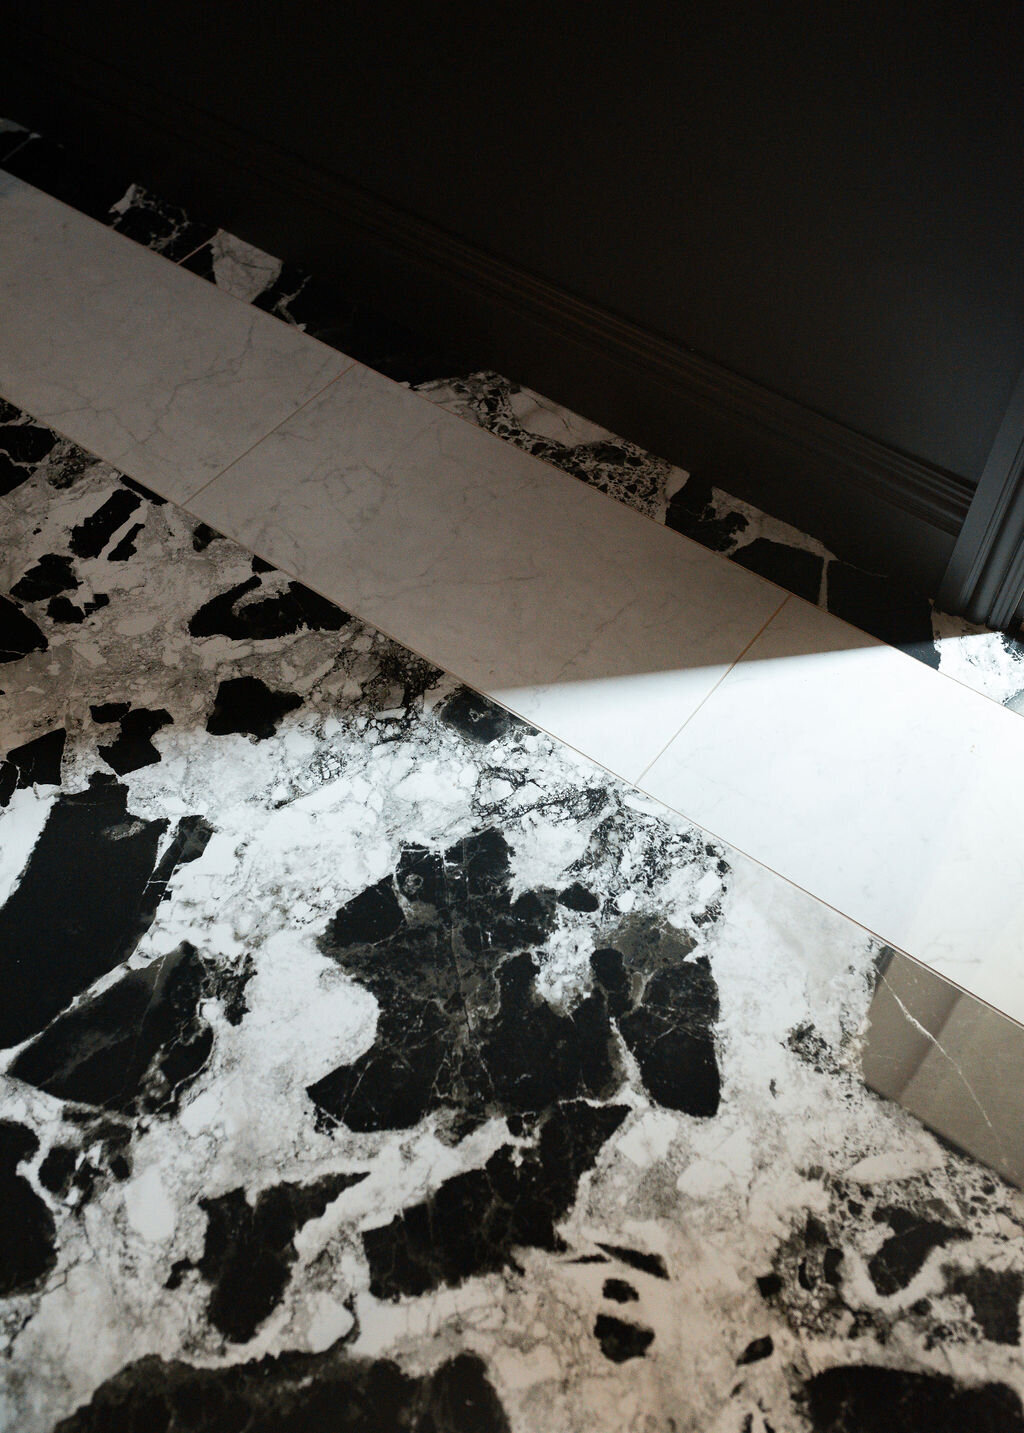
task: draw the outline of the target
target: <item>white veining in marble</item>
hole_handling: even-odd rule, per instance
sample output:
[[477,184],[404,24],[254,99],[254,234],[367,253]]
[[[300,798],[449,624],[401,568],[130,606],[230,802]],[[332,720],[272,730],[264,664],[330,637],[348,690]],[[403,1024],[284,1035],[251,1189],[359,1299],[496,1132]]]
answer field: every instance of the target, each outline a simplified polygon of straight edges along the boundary
[[[778,590],[595,496],[537,458],[478,433],[362,367],[309,402],[347,362],[344,356],[242,304],[15,178],[0,179],[0,256],[5,259],[0,381],[6,391],[160,492],[183,501],[239,454],[258,446],[201,495],[195,510],[627,779],[636,779],[703,701],[778,604]],[[832,723],[805,740],[799,683],[777,697],[789,755],[781,765],[756,720],[762,687],[741,719],[743,754],[693,773],[688,745],[715,724],[748,674],[735,672],[650,773],[662,797],[1004,1009],[1024,1009],[1012,831],[1018,749],[1012,728],[875,642],[823,617],[823,628],[871,654],[869,677],[847,665],[853,694],[840,721],[831,718],[831,671],[816,657],[814,686]],[[1021,659],[1011,643],[936,614],[940,672],[1019,709]],[[510,396],[505,439],[597,442],[605,432],[525,392]],[[257,252],[213,244],[218,283],[250,299],[277,270]],[[905,737],[872,766],[871,727],[845,728],[861,701],[875,714],[906,698],[911,715],[895,722]],[[852,752],[863,832],[822,795]],[[830,775],[797,798],[772,773],[792,768],[803,791],[819,746]],[[978,779],[960,737],[980,721],[986,732],[980,751],[997,752]],[[658,517],[682,474],[663,476],[638,505]],[[429,398],[480,422],[461,385],[446,396],[443,385]],[[898,769],[899,814],[888,813],[889,768]],[[956,791],[929,766],[934,745]],[[879,785],[879,800],[865,804],[859,786]],[[992,887],[980,919],[972,893]],[[745,760],[752,774],[728,795]],[[494,402],[493,384],[471,394]],[[803,621],[794,602],[785,620]]]
[[167,498],[182,500],[199,488],[350,366],[348,357],[238,301],[15,177],[0,173],[0,392]]
[[1024,729],[1015,715],[819,610],[793,598],[640,781],[643,788],[1016,1019],[1024,1019]]
[[[223,540],[176,508],[124,488],[116,472],[58,444],[20,474],[0,510],[1,535],[20,556],[0,609],[6,628],[0,780],[0,1207],[0,1427],[24,1433],[221,1433],[340,1428],[449,1433],[838,1433],[838,1429],[1021,1429],[1024,1198],[862,1084],[858,1056],[884,951],[860,928]],[[54,903],[49,873],[60,860],[81,899]],[[23,446],[33,425],[6,415]]]
[[193,512],[344,606],[624,777],[633,778],[651,761],[785,599],[780,590],[431,404],[359,365],[211,484],[190,505]]

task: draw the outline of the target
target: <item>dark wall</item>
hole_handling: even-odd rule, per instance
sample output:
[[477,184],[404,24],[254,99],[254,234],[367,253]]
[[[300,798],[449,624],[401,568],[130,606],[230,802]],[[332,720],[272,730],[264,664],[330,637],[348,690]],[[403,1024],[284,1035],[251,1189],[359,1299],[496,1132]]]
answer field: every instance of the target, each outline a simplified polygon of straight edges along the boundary
[[597,5],[362,3],[298,6],[288,0],[251,0],[246,6],[182,0],[136,7],[56,2],[26,12],[30,26],[115,67],[318,164],[481,247],[887,444],[976,481],[1024,357],[1024,132],[1021,101],[1024,10],[1019,4]]

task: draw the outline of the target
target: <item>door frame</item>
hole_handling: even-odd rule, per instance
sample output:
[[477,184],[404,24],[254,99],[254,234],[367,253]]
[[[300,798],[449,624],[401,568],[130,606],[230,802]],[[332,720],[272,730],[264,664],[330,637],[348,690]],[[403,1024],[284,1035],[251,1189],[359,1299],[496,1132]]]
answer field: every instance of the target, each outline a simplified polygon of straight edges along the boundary
[[936,607],[998,630],[1017,635],[1024,620],[1024,371],[1021,371],[936,596]]

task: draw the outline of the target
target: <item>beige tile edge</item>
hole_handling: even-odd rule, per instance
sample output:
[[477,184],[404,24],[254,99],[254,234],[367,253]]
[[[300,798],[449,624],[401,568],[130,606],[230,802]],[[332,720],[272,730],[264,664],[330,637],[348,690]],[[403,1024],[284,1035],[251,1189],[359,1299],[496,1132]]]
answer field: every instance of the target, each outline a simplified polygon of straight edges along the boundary
[[[830,620],[863,636],[894,653],[903,660],[910,663],[937,678],[941,678],[1014,716],[1019,715],[1011,711],[995,698],[948,672],[944,672],[909,655],[900,648],[868,633],[845,619],[783,587],[775,581],[749,569],[743,569],[766,587],[774,588],[782,597],[778,611],[790,601],[820,613]],[[600,498],[615,505],[617,509],[631,514],[634,519],[672,533],[675,540],[688,544],[715,559],[734,567],[728,556],[711,550],[685,534],[669,528],[647,514],[622,502],[600,488],[591,488],[585,485]],[[403,392],[413,396],[435,412],[443,412],[451,419],[463,423],[474,431],[486,434],[493,442],[506,446],[508,441],[482,427],[460,413],[434,403],[423,393],[388,376],[371,369],[384,382]],[[516,449],[537,463],[562,477],[571,477],[548,459],[536,454],[527,454],[524,449]],[[597,424],[597,420],[580,415],[587,421]],[[358,367],[369,367],[357,361]]]

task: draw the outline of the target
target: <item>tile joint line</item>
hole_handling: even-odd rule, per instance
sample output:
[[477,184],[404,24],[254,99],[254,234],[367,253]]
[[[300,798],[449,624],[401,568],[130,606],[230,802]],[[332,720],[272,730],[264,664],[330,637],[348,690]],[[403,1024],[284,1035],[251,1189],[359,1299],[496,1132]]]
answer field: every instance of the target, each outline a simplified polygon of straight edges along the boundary
[[[1014,715],[998,697],[987,691],[982,690],[949,671],[942,670],[941,667],[933,668],[929,664],[928,669],[932,671],[935,676],[943,678],[963,690],[970,692],[976,697],[1002,710]],[[58,199],[52,195],[46,195],[54,202],[88,220],[88,222],[109,233],[114,234],[119,238],[130,244],[136,245],[138,242],[125,235],[120,233],[107,224],[89,215],[69,202]],[[201,493],[231,467],[245,457],[266,438],[283,425],[279,423],[248,449],[235,458],[193,493],[180,500],[164,499],[175,501],[189,502]],[[181,259],[174,260],[157,250],[149,249],[144,245],[138,245],[155,258],[174,267],[179,268],[198,251],[204,247],[208,240],[200,244],[192,251]],[[622,507],[628,512],[647,521],[653,521],[659,526],[667,526],[663,524],[658,524],[654,518],[638,509],[622,503],[610,493],[598,488],[591,488],[592,491],[598,494],[603,498]],[[441,404],[441,411],[447,412],[460,421],[480,431],[489,433],[497,442],[505,444],[508,440],[486,428],[481,428],[462,413],[445,408]],[[415,388],[390,378],[386,375],[380,375],[397,387],[415,395],[431,406],[435,407],[427,396]],[[321,390],[297,408],[289,417],[293,417],[310,403],[335,382],[346,375],[350,370],[346,368]],[[239,303],[246,307],[252,307],[251,301],[241,298],[226,291],[218,289],[217,284],[210,285],[219,292],[222,297],[228,299],[232,304]],[[6,156],[7,159],[11,158],[23,148],[32,138],[36,137],[35,132],[28,131],[25,138]],[[878,639],[891,650],[899,653],[908,660],[917,662],[918,660],[894,644],[883,639]],[[536,455],[532,455],[540,462],[554,471],[562,471],[547,458]],[[283,323],[292,328],[278,313],[270,314],[278,323]],[[827,612],[827,607],[821,608],[818,602],[809,602],[808,605]],[[864,629],[851,622],[845,622],[855,630],[863,633]],[[704,547],[700,543],[681,534],[685,541],[693,542],[697,547]],[[731,559],[724,553],[714,554],[718,556],[727,563]],[[640,774],[637,780],[647,773],[653,763],[653,760]],[[119,471],[124,471],[119,467],[121,460],[111,460],[112,465],[119,468]],[[205,284],[206,280],[197,275],[190,275]],[[358,364],[358,360],[352,359],[349,367],[353,367]],[[763,580],[775,586],[780,585],[767,578]],[[55,426],[48,419],[40,419],[37,421],[46,421],[51,427]],[[28,184],[28,181],[19,181],[34,189],[36,186]],[[0,164],[0,173],[6,172],[2,163]],[[306,334],[305,336],[312,339],[314,335]],[[39,190],[40,193],[46,194],[46,190]],[[827,574],[822,580],[827,583]],[[658,753],[658,757],[663,753],[664,749]],[[841,622],[847,619],[836,618]],[[305,333],[305,330],[299,329],[299,332]],[[54,431],[61,431],[55,427]],[[128,472],[126,476],[133,476]],[[192,271],[185,270],[186,274]],[[796,595],[791,593],[786,596]],[[361,365],[367,368],[368,365]],[[315,341],[322,342],[320,339]],[[655,756],[654,760],[659,759]],[[288,420],[284,419],[282,423]],[[11,176],[17,178],[19,176]],[[378,370],[370,370],[375,372]]]
[[[190,251],[179,259],[173,261],[176,267],[180,267],[193,257],[209,244],[213,241],[209,239],[198,244]],[[159,255],[166,258],[166,255]]]
[[628,778],[633,785],[638,787],[640,782],[714,694],[752,647],[792,599],[792,594],[786,593],[778,607],[766,620],[750,639],[704,697],[663,746],[647,764],[635,778]]
[[286,415],[275,425],[241,453],[234,458],[193,492],[176,501],[182,506],[189,504],[235,465],[247,457],[282,427],[302,412],[335,384],[340,382],[359,362],[353,358],[347,366],[301,404]]
[[[800,891],[811,899],[833,911],[862,930],[869,936],[883,943],[927,969],[932,969],[924,961],[885,937],[881,932],[874,930],[859,919],[849,914],[822,897],[817,895],[790,877],[735,844],[688,815],[679,808],[672,805],[663,798],[641,787],[639,783],[640,778],[632,779],[620,772],[616,772],[571,743],[542,726],[536,727],[552,740],[572,751],[578,756],[598,767],[608,772],[609,776],[634,788],[640,795],[656,802],[674,815],[681,818],[705,833],[713,839],[726,845],[760,868],[769,872],[783,881],[790,887]],[[780,613],[793,594],[786,594],[776,611],[766,620],[759,631],[751,638],[730,668],[736,664]],[[392,634],[374,624],[369,624],[389,640],[403,646],[426,661],[431,661],[432,665],[436,665],[431,659],[427,658],[415,648],[409,647]],[[168,499],[174,506],[196,518],[201,520],[201,515],[189,508],[188,504],[190,500]],[[497,698],[490,697],[500,707],[523,720],[535,725],[532,720]],[[272,564],[286,575],[298,582],[303,580],[295,571],[277,562]],[[256,550],[239,538],[233,536],[231,540],[253,556],[259,556]],[[457,682],[467,686],[473,686],[466,679],[449,669],[442,669]],[[944,974],[941,978],[969,994],[971,993]],[[980,1000],[998,1013],[1003,1013],[981,997],[972,997]],[[329,601],[334,601],[324,593],[319,593]],[[357,620],[366,621],[357,614],[353,613]],[[641,776],[654,764],[652,760]]]

